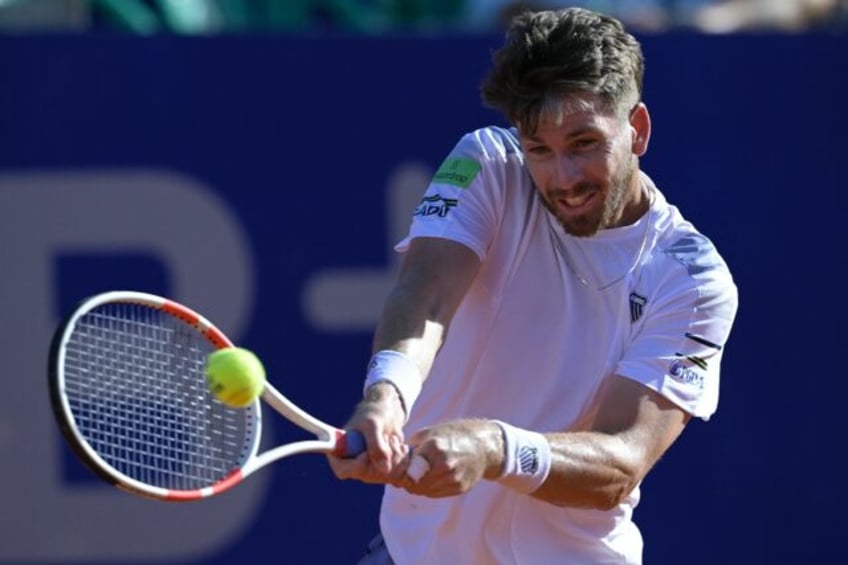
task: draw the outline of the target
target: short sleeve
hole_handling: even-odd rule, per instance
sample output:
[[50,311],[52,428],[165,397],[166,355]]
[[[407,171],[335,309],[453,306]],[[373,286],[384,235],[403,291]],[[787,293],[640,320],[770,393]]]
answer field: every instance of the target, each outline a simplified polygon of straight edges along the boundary
[[504,172],[507,154],[516,152],[517,144],[507,130],[496,128],[485,128],[465,135],[444,160],[432,178],[420,202],[414,211],[409,234],[395,246],[395,251],[405,252],[411,240],[417,237],[436,237],[449,239],[460,243],[471,249],[482,262],[485,258],[501,217],[505,191]]
[[693,415],[706,420],[715,412],[718,403],[721,361],[738,306],[738,292],[727,268],[708,239],[698,235],[688,235],[680,238],[660,255],[654,268],[656,291],[644,309],[644,321],[617,367],[616,373],[645,384]]

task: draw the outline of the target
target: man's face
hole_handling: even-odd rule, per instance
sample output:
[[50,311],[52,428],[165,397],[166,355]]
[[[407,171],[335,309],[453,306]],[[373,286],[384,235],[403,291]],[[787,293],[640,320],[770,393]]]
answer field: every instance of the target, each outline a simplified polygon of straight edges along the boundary
[[639,184],[633,181],[637,163],[633,150],[633,131],[627,118],[604,108],[594,96],[561,101],[555,111],[543,111],[536,131],[530,136],[519,129],[521,144],[524,150],[527,167],[545,205],[561,224],[567,233],[577,236],[592,236],[599,230],[630,222],[624,215],[626,207],[639,197]]

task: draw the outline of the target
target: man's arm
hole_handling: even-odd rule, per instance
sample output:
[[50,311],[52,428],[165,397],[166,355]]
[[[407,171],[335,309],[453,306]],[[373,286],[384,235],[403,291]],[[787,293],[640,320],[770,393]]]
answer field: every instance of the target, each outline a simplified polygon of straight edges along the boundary
[[[411,243],[404,257],[395,285],[388,296],[374,336],[373,351],[397,351],[408,357],[417,368],[416,377],[424,380],[442,343],[453,316],[480,268],[480,261],[475,253],[462,244],[441,238],[416,238]],[[412,406],[404,406],[397,389],[388,382],[379,382],[368,388],[346,426],[363,432],[367,446],[367,454],[353,460],[330,459],[331,466],[339,478],[355,478],[366,482],[391,483],[397,484],[402,481],[408,461],[403,434],[406,413]]]
[[599,408],[585,430],[546,434],[552,453],[551,470],[545,482],[531,495],[556,505],[602,509],[613,508],[629,495],[681,433],[690,418],[689,414],[654,391],[631,379],[617,376],[611,378],[602,393]]
[[[625,498],[646,475],[656,462],[680,434],[690,418],[689,414],[647,387],[624,377],[613,376],[600,393],[599,408],[576,429],[544,435],[551,448],[551,466],[545,482],[530,495],[559,506],[605,509],[613,508]],[[504,439],[501,427],[490,419],[453,421],[422,430],[411,438],[410,443],[416,446],[416,452],[429,461],[431,469],[419,482],[405,481],[403,486],[411,492],[433,497],[453,496],[468,491],[479,479],[500,480],[505,461]]]
[[402,263],[397,282],[388,297],[374,336],[373,351],[392,350],[403,352],[415,361],[421,372],[422,378],[426,378],[436,354],[442,343],[447,329],[455,312],[470,286],[480,267],[480,260],[469,248],[450,240],[434,238],[417,238],[412,241]]

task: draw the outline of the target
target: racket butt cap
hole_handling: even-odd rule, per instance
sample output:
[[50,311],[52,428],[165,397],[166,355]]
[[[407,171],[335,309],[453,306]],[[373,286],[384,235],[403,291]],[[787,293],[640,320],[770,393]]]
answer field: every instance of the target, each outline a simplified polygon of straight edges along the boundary
[[337,440],[337,446],[334,455],[345,458],[353,458],[366,450],[366,446],[364,438],[360,432],[356,430],[350,430],[344,431],[340,430]]

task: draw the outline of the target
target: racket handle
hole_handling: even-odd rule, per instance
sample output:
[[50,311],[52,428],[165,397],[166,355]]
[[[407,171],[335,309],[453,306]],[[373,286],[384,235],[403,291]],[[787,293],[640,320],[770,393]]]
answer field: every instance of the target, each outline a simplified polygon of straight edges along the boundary
[[[339,441],[337,453],[341,453],[341,457],[346,458],[353,458],[366,450],[366,445],[363,434],[356,430],[345,430]],[[430,470],[430,465],[426,458],[416,454],[413,454],[406,474],[416,483]]]
[[366,450],[366,445],[363,434],[356,430],[347,430],[341,440],[342,444],[341,449],[342,457],[347,458],[355,457]]

